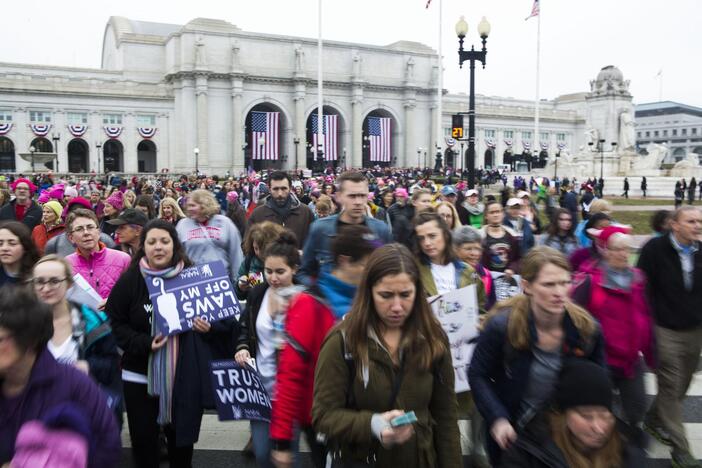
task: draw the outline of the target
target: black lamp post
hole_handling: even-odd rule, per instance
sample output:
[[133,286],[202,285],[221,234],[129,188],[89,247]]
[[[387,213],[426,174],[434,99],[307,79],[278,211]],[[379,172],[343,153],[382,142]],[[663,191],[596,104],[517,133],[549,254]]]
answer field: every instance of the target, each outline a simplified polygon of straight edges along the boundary
[[[605,140],[603,139],[599,139],[598,141],[600,154],[601,158],[600,179],[603,180],[603,176],[604,158],[604,151],[603,153]],[[602,196],[602,194],[599,195]]]
[[56,155],[56,172],[59,172],[59,154],[58,143],[60,140],[60,133],[56,132],[58,133],[52,133],[52,139],[54,143],[54,148]]
[[421,168],[421,163],[420,159],[421,159],[422,148],[420,147],[418,147],[417,150],[417,167],[420,168]]
[[296,172],[298,168],[298,147],[300,143],[300,138],[296,137],[293,140],[293,142],[295,146],[295,165],[294,167]]
[[561,154],[561,150],[559,149],[555,156],[555,164],[554,177],[554,181],[557,180],[558,161]]
[[475,62],[480,61],[485,68],[486,61],[486,41],[490,31],[490,23],[483,17],[478,26],[478,32],[482,41],[482,50],[476,51],[471,44],[471,51],[465,51],[463,46],[465,37],[468,31],[468,25],[462,15],[456,25],[456,33],[459,39],[459,65],[462,69],[463,62],[470,61],[469,96],[469,103],[468,118],[469,122],[468,131],[468,152],[466,165],[468,169],[468,188],[474,188],[475,178],[475,88],[474,84],[475,78]]
[[459,160],[461,165],[460,174],[460,178],[463,179],[463,173],[465,169],[465,163],[464,159],[465,155],[464,150],[464,143],[462,140],[460,143],[460,148],[461,148]]
[[198,147],[195,147],[193,150],[195,158],[195,170],[196,176],[199,176],[199,153],[200,151]]
[[96,145],[96,149],[98,161],[97,174],[99,175],[101,172],[101,152],[100,154],[101,148],[102,146],[100,142],[97,142]]

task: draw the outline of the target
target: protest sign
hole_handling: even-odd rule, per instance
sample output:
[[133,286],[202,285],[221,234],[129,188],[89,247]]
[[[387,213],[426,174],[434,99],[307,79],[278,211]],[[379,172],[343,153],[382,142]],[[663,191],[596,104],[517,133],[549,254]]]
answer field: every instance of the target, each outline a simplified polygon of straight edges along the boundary
[[496,301],[499,302],[521,294],[521,279],[520,275],[512,275],[510,278],[503,273],[497,272],[491,272],[493,280],[493,286],[495,291]]
[[448,337],[451,350],[452,360],[455,373],[455,393],[464,392],[470,390],[467,374],[474,347],[474,345],[469,342],[479,334],[477,328],[479,311],[478,307],[476,285],[472,285],[446,293],[429,298],[429,302],[434,313]]
[[233,360],[223,360],[210,362],[213,386],[219,421],[246,419],[244,420],[257,420],[270,422],[271,414],[271,402],[257,372],[251,367],[244,368],[240,366]]
[[238,320],[240,313],[240,306],[236,297],[229,278],[227,269],[222,261],[215,261],[184,269],[175,278],[167,278],[147,276],[146,282],[154,309],[153,320],[156,320],[156,332],[165,336],[184,332],[192,329],[195,318],[199,317],[209,322],[214,322],[233,317]]

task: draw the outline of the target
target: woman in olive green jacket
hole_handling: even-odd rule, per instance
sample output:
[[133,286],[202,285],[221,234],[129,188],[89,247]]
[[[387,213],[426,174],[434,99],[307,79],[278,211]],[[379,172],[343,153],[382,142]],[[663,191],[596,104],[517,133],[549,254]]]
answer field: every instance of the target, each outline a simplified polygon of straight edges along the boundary
[[[454,388],[454,372],[447,338],[431,311],[421,284],[417,267],[409,250],[398,244],[390,244],[376,250],[369,259],[353,305],[343,322],[332,331],[323,345],[316,370],[313,409],[313,423],[316,431],[327,439],[331,454],[340,466],[346,463],[375,461],[375,467],[429,468],[438,467],[447,468],[463,466],[457,420],[457,406]],[[393,427],[389,421],[411,411],[416,415],[416,422]]]

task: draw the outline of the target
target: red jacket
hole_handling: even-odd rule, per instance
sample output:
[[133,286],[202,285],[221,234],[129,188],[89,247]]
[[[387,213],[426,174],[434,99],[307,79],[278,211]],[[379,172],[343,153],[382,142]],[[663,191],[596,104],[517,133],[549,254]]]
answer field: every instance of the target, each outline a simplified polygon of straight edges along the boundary
[[270,436],[276,449],[289,450],[293,434],[293,426],[311,427],[311,412],[313,397],[314,373],[323,341],[330,329],[335,325],[336,319],[329,307],[311,294],[302,293],[293,299],[288,309],[286,319],[286,330],[288,341],[279,354],[277,375],[270,427]]
[[630,290],[626,291],[606,284],[605,272],[600,262],[593,261],[582,264],[580,273],[575,276],[575,285],[571,293],[574,301],[588,310],[600,322],[605,343],[605,352],[608,365],[618,370],[625,378],[633,377],[635,364],[639,361],[639,352],[643,354],[649,368],[655,368],[653,322],[645,294],[646,279],[642,271],[636,268],[632,268],[634,275]]

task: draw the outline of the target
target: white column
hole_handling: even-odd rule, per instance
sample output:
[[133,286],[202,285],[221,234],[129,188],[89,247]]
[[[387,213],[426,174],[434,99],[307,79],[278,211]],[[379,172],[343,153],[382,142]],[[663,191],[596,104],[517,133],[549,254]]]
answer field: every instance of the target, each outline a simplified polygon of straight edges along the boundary
[[306,135],[305,100],[306,90],[306,86],[304,82],[297,82],[295,85],[295,94],[293,99],[295,103],[295,114],[294,137],[299,139],[299,143],[296,150],[297,154],[289,155],[288,167],[294,169],[296,164],[295,157],[298,157],[297,164],[298,169],[303,168],[307,168],[307,154],[306,150],[307,146]]
[[[58,165],[58,170],[62,172],[67,172],[68,168],[67,161],[67,153],[66,148],[69,141],[73,138],[66,125],[66,117],[67,115],[65,111],[59,109],[54,111],[54,124],[50,132],[46,137],[52,142],[52,146],[54,146],[54,151],[57,155]],[[60,140],[56,142],[52,139],[53,134],[59,134]],[[56,167],[53,168],[56,172]]]
[[[195,90],[197,114],[197,143],[199,150],[199,154],[198,167],[200,172],[209,172],[208,130],[208,78],[206,74],[198,74],[196,77],[196,85]],[[192,161],[193,169],[196,161]]]
[[244,152],[243,149],[244,138],[244,119],[242,105],[243,81],[240,77],[232,78],[232,155],[230,165],[233,175],[245,170]]
[[134,173],[138,172],[138,157],[137,146],[141,139],[136,130],[136,118],[134,113],[130,112],[125,114],[123,120],[123,128],[120,140],[123,146],[123,156],[122,167],[124,172],[130,173]]
[[12,130],[7,136],[13,141],[15,150],[15,170],[18,172],[24,172],[31,169],[31,164],[19,156],[20,153],[25,153],[29,152],[29,148],[34,135],[28,125],[28,113],[26,108],[13,108],[13,119],[14,125]]
[[354,168],[361,168],[363,164],[363,158],[362,147],[363,143],[362,136],[362,127],[363,123],[362,116],[363,92],[363,88],[359,86],[355,86],[353,91],[352,106],[352,163],[349,165]]
[[416,106],[416,103],[414,99],[409,99],[404,102],[405,115],[404,146],[404,151],[401,157],[398,157],[397,165],[401,167],[409,167],[414,165],[410,163],[410,158],[416,156],[416,148],[414,134],[415,134],[414,121],[414,110]]
[[[89,128],[86,134],[87,138],[86,139],[89,145],[89,172],[95,171],[97,175],[104,174],[104,168],[103,147],[107,138],[104,132],[101,113],[97,111],[94,111],[89,114],[88,120],[89,124]],[[97,149],[97,144],[100,144],[100,150]]]

